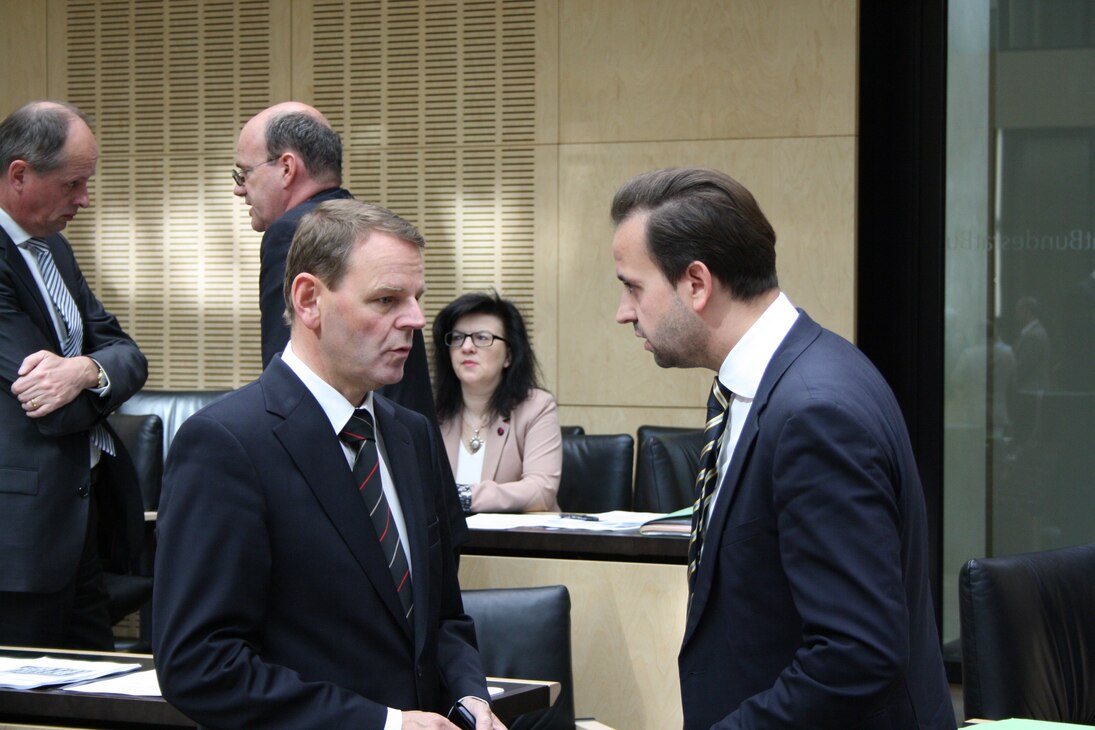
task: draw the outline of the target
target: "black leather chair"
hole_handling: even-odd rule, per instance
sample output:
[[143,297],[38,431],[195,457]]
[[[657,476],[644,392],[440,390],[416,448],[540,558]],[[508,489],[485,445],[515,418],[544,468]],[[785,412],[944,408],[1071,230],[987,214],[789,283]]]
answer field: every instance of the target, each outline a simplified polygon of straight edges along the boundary
[[[163,428],[161,419],[154,414],[138,415],[114,413],[107,419],[133,461],[145,512],[158,510],[163,466]],[[155,545],[154,525],[145,522],[144,548],[135,572],[127,574],[104,571],[104,582],[108,597],[108,608],[112,624],[116,624],[126,617],[140,610],[141,615],[139,640],[120,642],[120,647],[130,651],[150,651],[150,626],[149,611],[153,585],[153,569]]]
[[640,450],[644,442],[651,437],[682,433],[689,433],[697,430],[693,427],[682,427],[655,425],[640,425],[637,430],[637,443]]
[[562,686],[560,694],[552,707],[519,716],[508,723],[509,730],[575,730],[570,623],[570,597],[566,586],[556,585],[547,587],[470,590],[463,591],[464,611],[475,620],[478,645],[485,673],[489,676],[556,681]]
[[563,449],[561,478],[558,500],[563,512],[603,512],[615,510],[630,510],[632,506],[632,467],[634,455],[634,441],[630,434],[586,434],[574,435],[564,434],[562,439]]
[[703,446],[703,430],[641,426],[639,430],[640,440],[636,467],[634,501],[636,511],[666,513],[676,511],[692,504],[695,498],[695,480],[698,473],[700,452]]
[[966,716],[996,720],[1012,717],[1080,724],[1095,724],[1095,544],[1035,553],[970,560],[961,568],[959,589],[962,653],[964,709]]
[[200,391],[194,390],[151,390],[145,389],[135,394],[118,409],[118,413],[135,415],[152,414],[159,416],[163,424],[162,455],[166,458],[172,441],[181,424],[189,417],[205,406],[231,391],[223,390]]
[[580,426],[561,426],[560,428],[562,435],[581,435],[585,433],[584,427]]

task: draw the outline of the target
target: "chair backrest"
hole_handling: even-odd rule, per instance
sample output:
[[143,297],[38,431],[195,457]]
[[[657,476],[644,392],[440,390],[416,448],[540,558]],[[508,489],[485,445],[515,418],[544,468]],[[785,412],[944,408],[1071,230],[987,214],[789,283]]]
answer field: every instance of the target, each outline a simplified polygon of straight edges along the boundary
[[561,693],[552,707],[520,716],[508,724],[510,730],[573,730],[575,726],[571,647],[570,598],[565,585],[529,588],[506,588],[462,591],[465,611],[475,622],[477,641],[485,673],[489,676],[556,681],[561,684]]
[[117,412],[125,414],[154,414],[159,416],[163,424],[163,457],[166,458],[172,441],[181,424],[189,417],[202,408],[231,391],[224,390],[202,391],[168,390],[149,390],[145,389],[135,394],[120,406]]
[[637,430],[637,440],[638,448],[641,449],[644,442],[649,438],[655,436],[660,436],[679,433],[689,433],[697,430],[693,427],[679,427],[673,426],[651,425],[647,424],[645,425],[640,425]]
[[575,426],[561,426],[560,428],[562,435],[580,435],[585,433],[584,426],[573,425]]
[[566,512],[602,512],[616,510],[630,510],[632,506],[632,468],[634,453],[634,441],[630,434],[588,434],[572,435],[564,434],[562,439],[563,449],[561,477],[558,499],[561,509]]
[[[649,432],[640,439],[636,468],[634,500],[635,510],[646,512],[673,512],[692,504],[695,498],[694,484],[698,473],[700,452],[703,446],[703,429],[677,429],[673,428],[657,432]],[[644,426],[639,429],[640,434],[651,427]]]
[[108,416],[108,421],[129,454],[135,470],[145,511],[156,511],[158,507],[164,462],[163,451],[163,425],[160,417],[154,414],[136,415],[117,412]]
[[959,591],[961,629],[964,707],[967,717],[1002,719],[1012,717],[1081,724],[1095,724],[1095,544],[1036,553],[970,560],[961,568]]

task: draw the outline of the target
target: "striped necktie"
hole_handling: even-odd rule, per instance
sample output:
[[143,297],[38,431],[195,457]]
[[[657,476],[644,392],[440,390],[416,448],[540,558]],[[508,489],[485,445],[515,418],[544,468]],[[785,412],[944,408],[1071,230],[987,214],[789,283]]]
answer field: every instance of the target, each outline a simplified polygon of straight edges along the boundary
[[357,454],[353,469],[353,473],[360,493],[365,502],[392,576],[406,618],[410,621],[413,608],[413,593],[407,556],[382,486],[372,413],[362,408],[355,411],[339,435],[340,439]]
[[700,469],[695,484],[696,500],[693,506],[692,523],[688,554],[688,573],[689,595],[691,599],[709,512],[709,503],[714,493],[718,480],[718,459],[722,437],[729,420],[729,406],[733,394],[715,377],[708,403],[708,416],[704,432],[705,442],[700,454]]
[[[39,270],[53,306],[61,321],[62,327],[62,354],[67,358],[77,357],[82,354],[83,344],[83,330],[82,321],[77,305],[59,273],[49,247],[43,239],[35,237],[27,240],[26,245],[35,255]],[[90,431],[90,437],[92,444],[102,451],[112,456],[116,453],[111,435],[102,424],[95,424]]]

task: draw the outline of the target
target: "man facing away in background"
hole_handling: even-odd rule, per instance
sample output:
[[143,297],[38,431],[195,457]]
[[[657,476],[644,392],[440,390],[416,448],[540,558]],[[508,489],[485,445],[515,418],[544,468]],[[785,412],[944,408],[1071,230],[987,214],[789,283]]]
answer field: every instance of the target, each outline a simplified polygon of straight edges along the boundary
[[[252,228],[263,235],[260,251],[260,291],[262,362],[264,369],[290,338],[282,289],[286,259],[293,236],[302,217],[324,201],[352,198],[352,194],[342,187],[342,142],[324,115],[314,108],[299,102],[291,101],[274,105],[258,113],[245,124],[238,138],[234,194],[245,199],[248,205]],[[415,332],[412,352],[401,381],[383,387],[380,392],[402,405],[417,410],[436,422],[425,346],[421,332]]]
[[689,552],[689,606],[679,663],[685,729],[837,728],[847,730],[954,729],[955,719],[943,668],[929,584],[926,513],[921,486],[903,417],[889,387],[868,359],[848,342],[816,324],[777,288],[774,233],[750,192],[725,174],[703,169],[666,169],[639,175],[618,190],[612,204],[616,273],[624,288],[615,319],[632,326],[660,367],[705,367],[718,373],[711,393]]

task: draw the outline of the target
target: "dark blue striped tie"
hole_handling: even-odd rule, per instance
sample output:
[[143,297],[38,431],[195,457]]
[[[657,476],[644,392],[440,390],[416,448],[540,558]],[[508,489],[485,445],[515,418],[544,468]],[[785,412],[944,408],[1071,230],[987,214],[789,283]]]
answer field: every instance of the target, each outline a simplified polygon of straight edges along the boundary
[[[82,354],[83,342],[82,320],[77,305],[59,273],[48,245],[42,238],[31,238],[26,242],[27,247],[34,252],[42,278],[55,310],[61,320],[63,332],[62,343],[62,354],[67,358],[77,357]],[[90,431],[90,438],[93,445],[111,456],[115,454],[113,442],[110,434],[102,424],[95,424]]]
[[688,582],[690,599],[694,589],[695,575],[700,557],[706,526],[709,504],[718,481],[718,459],[722,437],[729,420],[728,415],[729,404],[733,394],[715,377],[708,403],[708,418],[705,428],[705,442],[700,455],[700,470],[696,480],[696,500],[693,506],[692,525],[688,554]]
[[407,556],[382,487],[372,414],[367,409],[357,409],[339,435],[340,439],[357,455],[353,468],[353,473],[360,493],[366,504],[397,590],[406,618],[410,621],[413,608],[413,593]]

